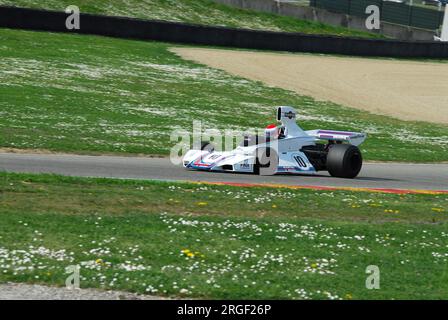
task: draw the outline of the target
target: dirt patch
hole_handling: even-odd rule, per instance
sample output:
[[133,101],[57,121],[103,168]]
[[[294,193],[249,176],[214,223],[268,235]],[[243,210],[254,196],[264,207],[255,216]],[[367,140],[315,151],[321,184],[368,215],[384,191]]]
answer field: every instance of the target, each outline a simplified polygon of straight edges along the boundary
[[374,59],[303,54],[273,53],[193,48],[172,48],[171,50],[185,59],[191,60],[227,71],[232,74],[263,82],[268,85],[295,91],[302,95],[312,96],[316,99],[335,102],[342,105],[390,116],[405,120],[418,120],[448,124],[448,63],[425,62],[384,59]]

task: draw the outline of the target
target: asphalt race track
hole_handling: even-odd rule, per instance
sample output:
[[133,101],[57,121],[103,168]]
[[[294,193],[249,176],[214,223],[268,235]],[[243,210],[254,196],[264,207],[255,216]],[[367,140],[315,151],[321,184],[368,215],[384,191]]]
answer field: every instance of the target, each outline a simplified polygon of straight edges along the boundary
[[139,179],[151,179],[175,181],[196,181],[242,183],[263,184],[277,184],[305,186],[372,188],[435,190],[448,190],[448,164],[412,164],[390,163],[365,163],[359,176],[355,179],[344,179],[330,177],[327,172],[321,172],[316,176],[294,175],[260,176],[248,174],[219,173],[190,171],[179,166],[175,166],[166,158],[127,157],[107,156],[93,156],[37,154],[0,153],[0,171],[31,173],[51,173],[71,176],[94,177],[105,177]]

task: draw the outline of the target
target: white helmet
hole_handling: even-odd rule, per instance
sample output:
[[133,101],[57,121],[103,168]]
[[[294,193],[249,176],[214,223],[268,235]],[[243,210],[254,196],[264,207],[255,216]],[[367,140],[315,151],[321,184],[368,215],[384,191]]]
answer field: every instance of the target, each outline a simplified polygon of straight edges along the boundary
[[273,140],[276,139],[278,139],[279,135],[279,131],[276,125],[274,124],[269,124],[265,129],[265,136],[268,137]]

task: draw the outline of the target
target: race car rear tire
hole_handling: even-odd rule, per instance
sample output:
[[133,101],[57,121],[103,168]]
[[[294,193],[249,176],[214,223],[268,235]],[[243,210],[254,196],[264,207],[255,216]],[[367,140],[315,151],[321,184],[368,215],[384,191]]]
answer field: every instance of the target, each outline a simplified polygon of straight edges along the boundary
[[213,144],[208,141],[202,141],[201,144],[201,150],[204,150],[209,152],[213,152],[215,148]]
[[254,173],[261,175],[273,175],[276,173],[279,161],[277,152],[272,148],[258,148],[257,151],[256,161],[254,167]]
[[358,147],[348,144],[336,144],[331,146],[328,153],[326,165],[327,169],[331,176],[343,178],[355,178],[359,173],[361,169],[362,165],[362,157],[361,152]]

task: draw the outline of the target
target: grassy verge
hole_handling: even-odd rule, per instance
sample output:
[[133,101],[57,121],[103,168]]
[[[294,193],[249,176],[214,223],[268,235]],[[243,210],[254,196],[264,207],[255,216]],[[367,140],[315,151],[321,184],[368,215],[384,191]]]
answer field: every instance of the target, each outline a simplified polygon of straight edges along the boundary
[[[66,265],[81,264],[81,286],[118,289],[165,295],[216,298],[359,299],[383,298],[388,299],[447,299],[448,275],[446,268],[448,237],[446,230],[448,196],[426,195],[393,195],[389,194],[270,189],[266,188],[245,189],[232,187],[174,183],[75,178],[42,175],[0,174],[0,281],[27,282],[64,285]],[[381,273],[381,290],[367,290],[365,268],[370,265],[378,265]]]
[[367,160],[410,161],[423,162],[448,160],[448,126],[417,122],[407,122],[343,107],[335,104],[319,101],[284,90],[268,87],[260,83],[232,76],[224,72],[183,60],[169,51],[166,43],[131,41],[90,36],[43,33],[0,29],[0,116],[0,147],[26,149],[46,149],[54,151],[82,153],[118,153],[167,154],[174,143],[169,141],[169,136],[173,129],[181,128],[191,130],[193,120],[202,120],[204,128],[235,129],[262,128],[275,119],[274,105],[294,105],[299,112],[300,124],[306,129],[320,128],[363,131],[369,134],[367,141],[361,148]]
[[147,19],[153,19],[200,24],[277,31],[298,32],[314,34],[326,34],[344,36],[352,36],[370,38],[381,38],[382,36],[372,33],[353,30],[346,28],[333,26],[311,21],[301,20],[289,17],[241,9],[219,4],[211,0],[163,0],[151,1],[129,0],[125,1],[119,0],[100,1],[90,0],[80,0],[76,1],[70,0],[0,0],[0,5],[4,5],[64,11],[69,5],[75,5],[79,7],[81,12],[117,16],[123,16]]

